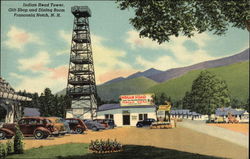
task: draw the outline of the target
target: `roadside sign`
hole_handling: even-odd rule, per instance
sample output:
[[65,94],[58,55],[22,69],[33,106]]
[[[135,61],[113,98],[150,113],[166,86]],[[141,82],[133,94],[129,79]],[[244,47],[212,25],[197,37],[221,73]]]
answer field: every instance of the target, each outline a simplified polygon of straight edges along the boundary
[[159,109],[158,110],[170,111],[171,107],[171,105],[159,105]]
[[154,94],[137,94],[133,95],[121,95],[120,98],[120,105],[123,106],[137,106],[152,105],[153,107],[154,103]]

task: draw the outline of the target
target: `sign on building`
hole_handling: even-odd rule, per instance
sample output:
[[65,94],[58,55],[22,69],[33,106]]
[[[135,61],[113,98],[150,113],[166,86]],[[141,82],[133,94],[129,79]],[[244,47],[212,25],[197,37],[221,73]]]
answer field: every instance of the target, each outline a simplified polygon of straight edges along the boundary
[[120,106],[137,106],[150,105],[154,105],[154,94],[137,94],[133,95],[121,95],[120,98]]
[[158,110],[170,111],[171,107],[171,105],[159,105],[159,109]]

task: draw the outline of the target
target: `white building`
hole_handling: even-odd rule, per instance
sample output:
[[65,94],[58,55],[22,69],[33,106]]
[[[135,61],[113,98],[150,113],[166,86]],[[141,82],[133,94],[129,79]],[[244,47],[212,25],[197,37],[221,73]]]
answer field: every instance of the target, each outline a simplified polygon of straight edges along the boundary
[[156,112],[155,114],[156,107],[151,105],[139,106],[120,106],[120,104],[104,104],[99,107],[97,113],[97,118],[100,119],[114,119],[116,125],[119,126],[136,126],[136,123],[140,120],[146,119],[147,118],[151,118],[156,119]]

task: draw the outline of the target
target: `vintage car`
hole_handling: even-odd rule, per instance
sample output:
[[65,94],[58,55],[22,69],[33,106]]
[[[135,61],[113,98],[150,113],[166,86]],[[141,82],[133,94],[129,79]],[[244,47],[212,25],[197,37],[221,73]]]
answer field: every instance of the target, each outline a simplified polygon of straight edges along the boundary
[[137,122],[136,127],[139,127],[150,126],[154,121],[155,123],[155,119],[147,118],[149,119],[142,120]]
[[66,122],[65,121],[65,120],[59,117],[46,117],[47,119],[51,121],[59,132],[60,135],[65,135],[65,134],[70,132],[69,124]]
[[94,119],[94,121],[96,121],[101,124],[107,129],[113,129],[115,126],[116,128],[116,126],[113,119]]
[[15,135],[16,130],[16,126],[20,126],[19,127],[24,136],[33,136],[37,139],[42,139],[46,138],[51,135],[58,135],[58,131],[57,130],[51,122],[47,119],[43,117],[25,117],[21,119],[20,119],[17,124],[15,123],[11,124],[5,123],[1,129],[0,127],[0,139],[11,138]]
[[83,132],[87,130],[87,128],[85,124],[81,119],[75,118],[66,118],[65,121],[69,124],[70,130],[78,134],[80,134],[85,133]]
[[91,120],[87,119],[85,119],[83,120],[88,129],[90,129],[94,131],[98,131],[101,130],[106,129],[105,126],[104,126],[96,121]]
[[104,119],[96,119],[92,120],[95,121],[101,124],[102,125],[103,125],[107,130],[109,126],[108,123],[106,123]]

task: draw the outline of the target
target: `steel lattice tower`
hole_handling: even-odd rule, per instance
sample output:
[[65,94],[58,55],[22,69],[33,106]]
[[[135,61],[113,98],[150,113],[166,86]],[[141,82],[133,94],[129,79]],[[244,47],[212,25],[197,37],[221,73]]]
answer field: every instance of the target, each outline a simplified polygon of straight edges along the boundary
[[95,78],[94,66],[92,53],[90,33],[88,17],[91,17],[91,10],[86,6],[75,6],[71,8],[72,15],[74,15],[74,19],[72,37],[70,56],[69,69],[68,75],[67,94],[71,97],[72,101],[72,105],[71,105],[73,117],[88,118],[92,118],[96,117],[97,101],[96,102],[97,92]]

